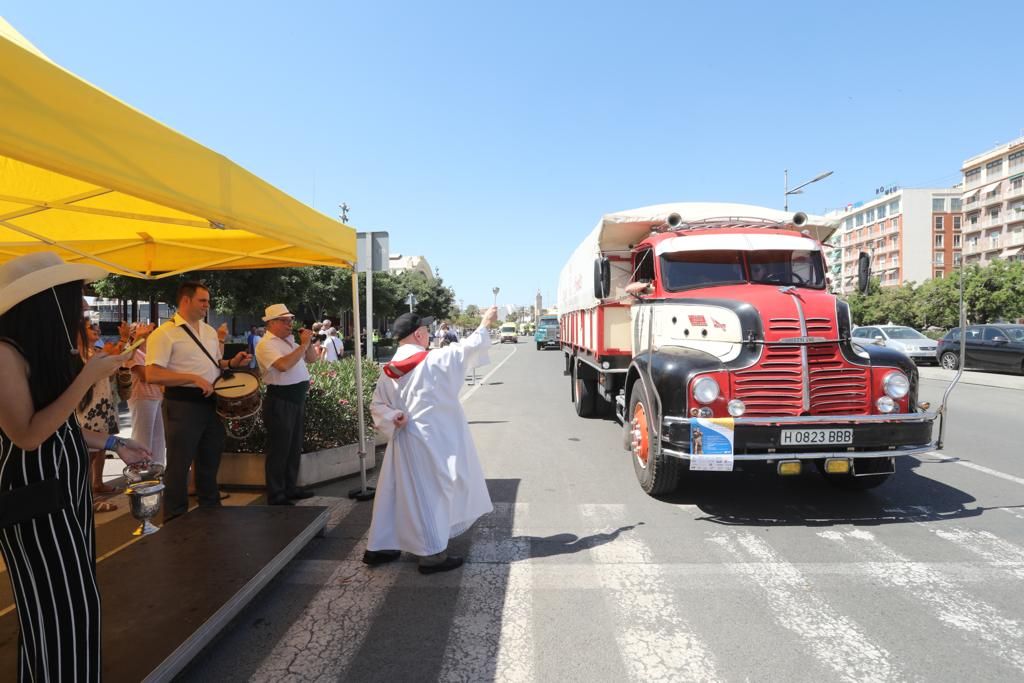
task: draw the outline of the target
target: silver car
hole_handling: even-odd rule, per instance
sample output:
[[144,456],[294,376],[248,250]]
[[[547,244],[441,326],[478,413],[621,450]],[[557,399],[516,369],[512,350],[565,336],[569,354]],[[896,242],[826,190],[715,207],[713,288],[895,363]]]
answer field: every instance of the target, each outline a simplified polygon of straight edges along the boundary
[[919,364],[936,364],[937,341],[929,338],[911,327],[891,325],[875,325],[855,328],[852,333],[854,340],[863,344],[876,344],[897,350],[903,353]]

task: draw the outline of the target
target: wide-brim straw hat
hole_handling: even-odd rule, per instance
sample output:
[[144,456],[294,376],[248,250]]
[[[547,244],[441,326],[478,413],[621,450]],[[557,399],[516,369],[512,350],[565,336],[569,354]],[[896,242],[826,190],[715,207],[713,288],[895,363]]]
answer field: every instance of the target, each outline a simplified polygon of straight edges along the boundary
[[0,316],[13,307],[32,296],[52,287],[77,280],[91,282],[108,275],[107,271],[100,267],[87,264],[67,263],[56,253],[49,251],[42,251],[20,256],[0,265]]
[[262,319],[265,323],[273,319],[284,318],[293,318],[295,317],[287,308],[286,304],[274,304],[265,308],[265,315]]

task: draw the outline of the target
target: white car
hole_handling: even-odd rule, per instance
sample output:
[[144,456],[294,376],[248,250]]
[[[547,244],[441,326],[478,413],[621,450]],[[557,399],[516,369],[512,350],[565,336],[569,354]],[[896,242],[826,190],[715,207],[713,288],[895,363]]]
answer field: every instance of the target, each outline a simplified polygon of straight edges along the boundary
[[853,340],[865,344],[876,344],[897,350],[903,353],[919,364],[936,364],[937,341],[929,338],[916,330],[907,326],[885,325],[875,325],[855,328],[852,333]]

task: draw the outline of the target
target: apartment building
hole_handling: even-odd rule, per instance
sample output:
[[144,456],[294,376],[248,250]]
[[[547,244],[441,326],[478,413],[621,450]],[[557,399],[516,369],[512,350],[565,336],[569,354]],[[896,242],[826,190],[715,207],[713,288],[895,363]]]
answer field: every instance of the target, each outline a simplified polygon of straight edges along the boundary
[[962,164],[963,182],[963,220],[964,258],[966,263],[986,265],[996,258],[1008,260],[1024,260],[1024,136],[968,159]]
[[908,282],[922,282],[928,279],[944,277],[958,265],[961,257],[962,199],[960,187],[941,189],[914,189],[892,188],[869,200],[851,204],[841,210],[830,212],[827,216],[841,221],[840,228],[830,241],[834,246],[830,261],[834,291],[844,295],[856,290],[858,257],[862,251],[871,255],[872,273],[880,279],[882,286],[896,286]]

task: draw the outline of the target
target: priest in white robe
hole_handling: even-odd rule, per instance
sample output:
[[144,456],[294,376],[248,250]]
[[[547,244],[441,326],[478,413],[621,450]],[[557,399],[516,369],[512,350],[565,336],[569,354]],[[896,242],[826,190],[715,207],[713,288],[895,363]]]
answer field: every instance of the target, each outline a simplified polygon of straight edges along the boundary
[[371,410],[376,428],[389,439],[377,482],[372,521],[364,563],[376,565],[395,560],[403,550],[419,557],[419,571],[427,574],[459,568],[464,559],[446,554],[449,540],[467,530],[479,517],[493,510],[482,469],[459,398],[467,370],[489,363],[488,350],[491,342],[487,327],[497,319],[497,309],[492,307],[484,315],[479,328],[459,343],[428,351],[431,319],[408,313],[397,318],[392,329],[400,344],[392,361],[386,365],[375,389]]

